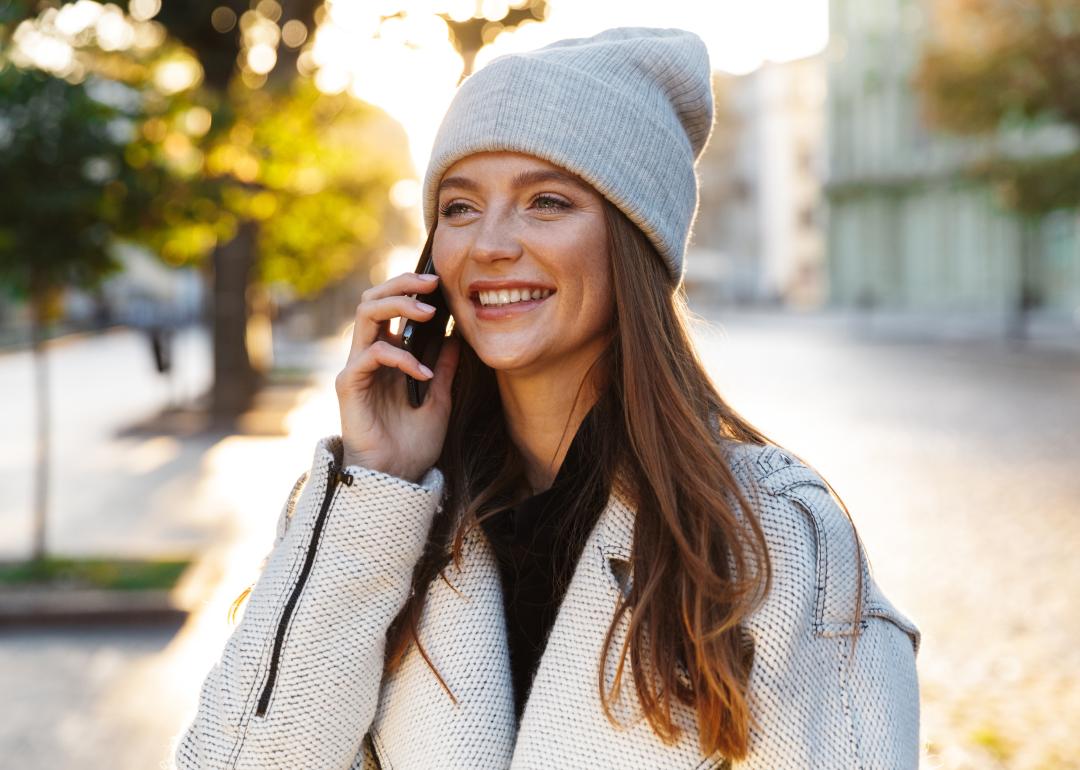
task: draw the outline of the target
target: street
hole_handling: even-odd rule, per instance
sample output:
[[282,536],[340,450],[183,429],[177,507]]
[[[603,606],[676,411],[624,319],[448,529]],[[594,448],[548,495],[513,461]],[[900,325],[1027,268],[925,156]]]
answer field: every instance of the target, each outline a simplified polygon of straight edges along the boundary
[[[1013,350],[998,342],[924,342],[862,338],[837,317],[723,312],[695,331],[702,355],[724,398],[768,436],[810,463],[831,483],[851,512],[882,589],[924,632],[919,660],[924,768],[1080,768],[1080,672],[1080,612],[1075,555],[1080,543],[1080,356],[1037,349]],[[201,497],[154,489],[152,473],[131,498],[134,446],[118,449],[110,433],[136,409],[149,410],[162,403],[162,389],[154,390],[148,354],[134,343],[84,341],[56,350],[57,425],[53,533],[56,544],[110,546],[127,530],[145,541],[221,549],[223,569],[214,598],[174,637],[168,629],[90,631],[70,634],[29,630],[0,634],[0,678],[5,684],[7,728],[0,733],[0,753],[27,770],[73,763],[88,770],[156,767],[164,757],[146,755],[167,744],[191,714],[201,680],[230,631],[224,616],[229,602],[254,578],[285,494],[309,462],[315,437],[337,431],[332,376],[298,408],[297,429],[288,439],[231,438],[207,448],[184,485],[214,492],[215,515],[230,519],[215,526],[191,506]],[[7,395],[0,418],[13,428],[0,437],[0,543],[10,551],[22,547],[29,486],[23,483],[33,442],[30,380],[0,356],[0,375]],[[60,371],[68,371],[87,400],[65,403]],[[237,485],[245,467],[261,469],[259,484]]]

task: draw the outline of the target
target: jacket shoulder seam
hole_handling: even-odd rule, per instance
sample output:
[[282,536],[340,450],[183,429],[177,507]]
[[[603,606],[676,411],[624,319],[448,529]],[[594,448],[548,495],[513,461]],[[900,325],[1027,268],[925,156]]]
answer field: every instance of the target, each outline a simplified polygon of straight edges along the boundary
[[[850,520],[840,512],[839,506],[826,505],[833,498],[828,486],[819,474],[783,448],[773,445],[753,445],[753,449],[737,449],[739,456],[731,466],[740,469],[745,480],[749,480],[754,488],[761,489],[773,497],[787,500],[794,505],[784,506],[782,517],[806,516],[813,538],[814,554],[806,554],[806,562],[814,571],[813,615],[810,623],[813,633],[820,637],[852,634],[855,626],[853,614],[846,611],[850,605],[853,610],[854,583],[838,579],[837,572],[844,567],[844,559],[850,557],[853,565],[857,536]],[[870,579],[860,558],[858,568],[863,570],[862,600],[864,612],[870,601]]]

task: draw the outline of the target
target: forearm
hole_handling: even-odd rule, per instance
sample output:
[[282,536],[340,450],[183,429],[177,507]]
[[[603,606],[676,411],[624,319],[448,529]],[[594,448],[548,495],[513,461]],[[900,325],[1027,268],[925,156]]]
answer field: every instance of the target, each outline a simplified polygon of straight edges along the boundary
[[197,715],[179,743],[176,758],[178,768],[349,767],[375,712],[382,673],[386,630],[408,597],[413,568],[421,554],[442,492],[441,474],[432,469],[419,485],[359,467],[347,467],[340,476],[332,442],[321,441],[311,471],[283,532],[251,594],[243,618],[204,683]]

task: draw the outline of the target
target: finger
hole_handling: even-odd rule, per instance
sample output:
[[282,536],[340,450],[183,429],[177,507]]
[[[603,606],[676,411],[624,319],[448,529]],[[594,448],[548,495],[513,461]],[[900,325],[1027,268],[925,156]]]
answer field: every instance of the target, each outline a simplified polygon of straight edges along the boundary
[[433,373],[421,364],[412,354],[385,341],[380,340],[371,345],[348,366],[355,374],[370,374],[385,366],[397,369],[420,380],[432,379]]
[[378,299],[364,301],[357,306],[352,341],[349,356],[350,360],[378,339],[382,330],[389,337],[389,320],[396,317],[403,317],[418,320],[426,320],[432,316],[434,308],[426,303],[403,295],[397,295]]
[[438,284],[438,276],[431,274],[421,274],[413,272],[401,274],[382,283],[371,287],[363,293],[361,300],[373,300],[396,295],[419,294],[431,293]]

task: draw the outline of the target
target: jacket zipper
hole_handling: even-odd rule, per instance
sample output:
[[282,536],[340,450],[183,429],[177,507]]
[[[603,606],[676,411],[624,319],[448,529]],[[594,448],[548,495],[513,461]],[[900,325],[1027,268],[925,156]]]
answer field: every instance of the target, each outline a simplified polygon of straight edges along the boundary
[[350,474],[339,471],[332,460],[329,464],[328,484],[319,513],[315,521],[305,560],[296,583],[285,606],[278,624],[267,678],[258,702],[255,714],[259,717],[265,716],[277,677],[279,661],[287,629],[293,612],[311,570],[327,515],[339,481],[350,487],[354,480]]
[[383,770],[383,764],[379,756],[374,739],[370,731],[365,736],[365,741],[370,749],[370,753],[377,770]]

